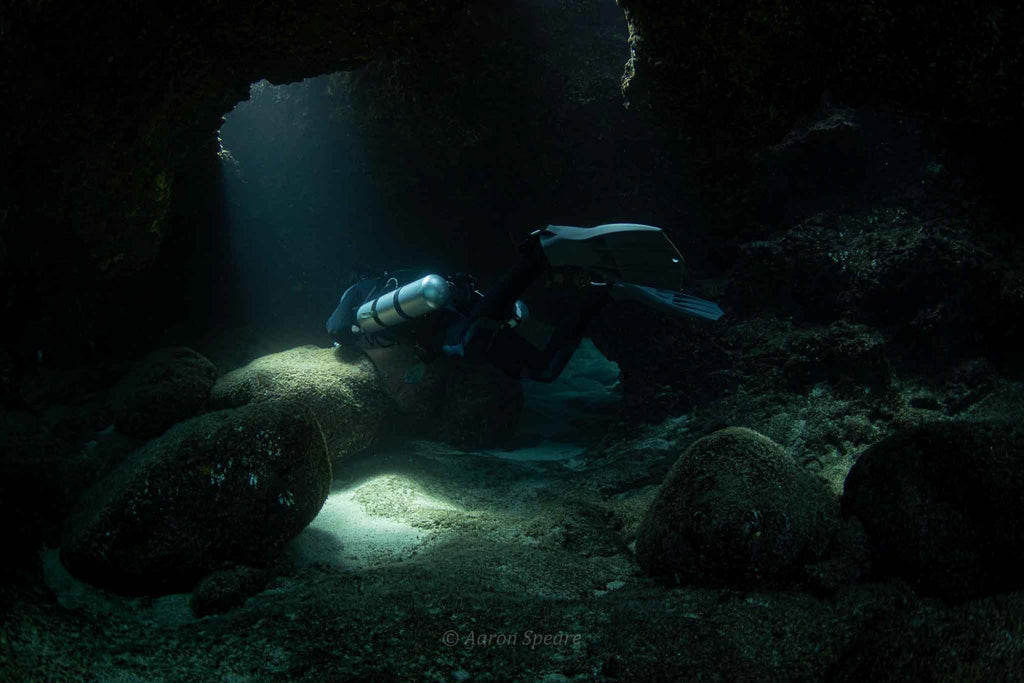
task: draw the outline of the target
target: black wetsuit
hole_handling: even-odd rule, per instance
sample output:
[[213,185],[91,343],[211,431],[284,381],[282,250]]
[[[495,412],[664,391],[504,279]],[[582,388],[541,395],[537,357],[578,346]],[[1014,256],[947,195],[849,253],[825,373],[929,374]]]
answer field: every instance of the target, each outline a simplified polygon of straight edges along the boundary
[[357,309],[364,303],[428,274],[426,270],[406,270],[360,281],[345,291],[336,309],[327,322],[327,331],[338,343],[354,343],[361,339],[371,345],[414,344],[424,361],[444,354],[492,364],[510,376],[548,382],[557,379],[579,344],[589,323],[611,299],[604,287],[592,287],[580,307],[563,317],[543,349],[538,349],[510,326],[516,301],[529,286],[550,267],[537,241],[529,240],[520,248],[521,260],[482,296],[475,292],[472,279],[462,274],[447,278],[452,294],[451,300],[441,309],[389,329],[383,334],[365,336],[355,326]]

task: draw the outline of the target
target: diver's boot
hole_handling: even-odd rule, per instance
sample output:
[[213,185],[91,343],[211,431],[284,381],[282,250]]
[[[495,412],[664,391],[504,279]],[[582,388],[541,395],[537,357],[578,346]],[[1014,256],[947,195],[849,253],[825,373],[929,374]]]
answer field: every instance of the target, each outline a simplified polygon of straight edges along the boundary
[[553,266],[574,266],[586,269],[603,282],[629,282],[653,287],[673,289],[682,285],[683,259],[679,252],[660,228],[637,224],[618,223],[586,228],[551,225],[534,233],[537,237],[548,262]]
[[718,320],[724,312],[716,303],[677,291],[644,286],[639,284],[623,282],[616,282],[607,287],[612,298],[619,301],[635,301],[670,315],[679,316],[685,315],[704,318],[712,320]]

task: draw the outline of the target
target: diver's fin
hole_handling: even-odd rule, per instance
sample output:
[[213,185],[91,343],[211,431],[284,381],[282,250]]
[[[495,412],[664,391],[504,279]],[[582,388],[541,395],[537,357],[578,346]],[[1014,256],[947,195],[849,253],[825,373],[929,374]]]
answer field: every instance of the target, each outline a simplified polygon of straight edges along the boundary
[[609,286],[609,292],[614,300],[629,300],[636,301],[671,315],[686,315],[705,318],[712,320],[717,320],[723,315],[723,311],[716,303],[677,291],[649,287],[632,283],[618,282]]
[[537,232],[545,255],[552,266],[577,266],[587,269],[607,282],[630,282],[659,288],[676,289],[682,285],[683,257],[660,228],[637,224],[618,223],[586,228],[551,225]]

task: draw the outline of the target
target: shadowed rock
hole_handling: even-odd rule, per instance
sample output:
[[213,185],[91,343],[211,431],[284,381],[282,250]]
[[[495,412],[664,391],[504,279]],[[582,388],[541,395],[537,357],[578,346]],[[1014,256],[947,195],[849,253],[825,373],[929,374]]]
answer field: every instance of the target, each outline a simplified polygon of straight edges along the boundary
[[69,521],[61,553],[62,562],[74,575],[99,586],[124,594],[153,594],[190,588],[199,578],[227,563],[266,564],[317,515],[327,496],[331,481],[331,468],[321,428],[310,411],[293,401],[266,401],[236,409],[209,413],[177,425],[136,452],[121,467],[87,493]]
[[492,444],[516,427],[524,402],[521,384],[505,375],[492,366],[443,357],[426,364],[418,360],[414,349],[406,345],[369,350],[370,356],[380,372],[382,388],[388,400],[392,423],[389,427],[389,435],[402,434],[435,438],[462,448],[471,448]]
[[213,364],[200,354],[183,346],[158,350],[141,359],[129,374],[113,388],[109,401],[114,418],[115,428],[121,433],[145,440],[158,435],[173,425],[203,411],[216,378],[217,371]]
[[822,481],[798,467],[779,445],[752,430],[734,427],[718,431],[695,442],[674,464],[640,528],[636,544],[636,560],[651,575],[673,574],[688,582],[747,587],[782,585],[793,580],[803,564],[821,557],[836,525],[835,503]]
[[924,594],[959,600],[1024,588],[1024,462],[1024,451],[1021,447],[1022,430],[1008,422],[981,423],[933,423],[902,431],[869,448],[852,468],[846,480],[842,502],[843,514],[859,517],[869,537],[874,567],[880,575],[899,575]]

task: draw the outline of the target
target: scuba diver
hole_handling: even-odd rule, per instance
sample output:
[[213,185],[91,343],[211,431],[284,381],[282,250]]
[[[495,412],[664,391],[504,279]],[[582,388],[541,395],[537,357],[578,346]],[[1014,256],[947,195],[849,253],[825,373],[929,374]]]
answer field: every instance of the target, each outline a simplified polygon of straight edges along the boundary
[[[336,344],[344,343],[383,346],[399,343],[412,344],[425,363],[442,354],[493,364],[509,376],[547,382],[557,379],[580,343],[590,322],[612,301],[633,300],[673,316],[694,316],[716,321],[723,313],[717,304],[680,292],[684,259],[660,228],[636,224],[610,224],[587,228],[551,225],[533,232],[519,248],[521,259],[484,294],[477,291],[475,278],[462,272],[446,278],[426,270],[403,270],[360,280],[345,291],[325,326]],[[593,279],[581,305],[562,318],[542,350],[515,331],[528,319],[528,307],[518,299],[533,282],[551,268],[570,265],[584,269]]]

